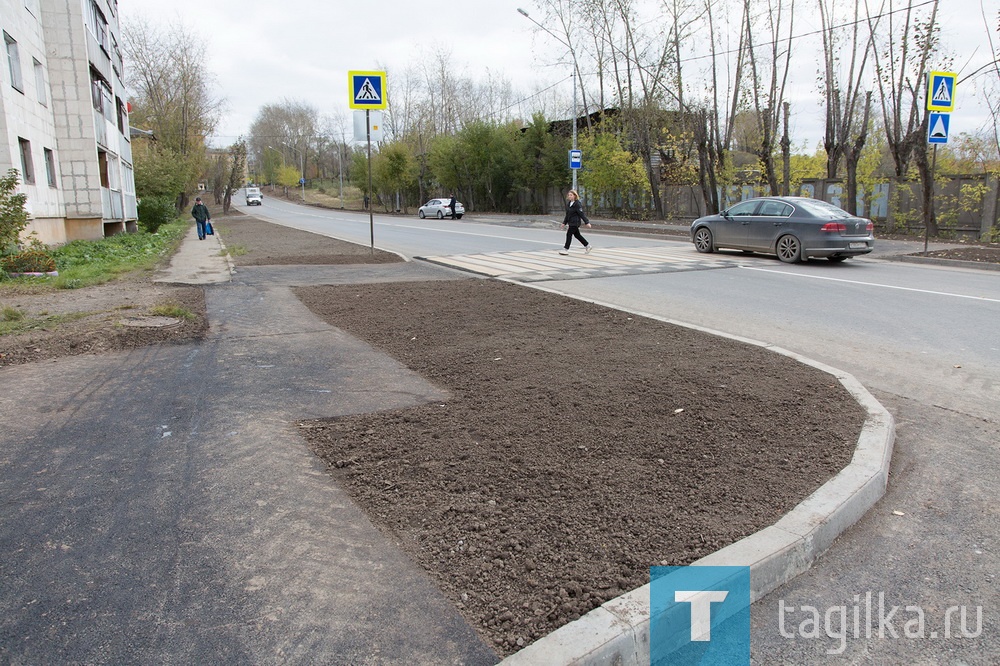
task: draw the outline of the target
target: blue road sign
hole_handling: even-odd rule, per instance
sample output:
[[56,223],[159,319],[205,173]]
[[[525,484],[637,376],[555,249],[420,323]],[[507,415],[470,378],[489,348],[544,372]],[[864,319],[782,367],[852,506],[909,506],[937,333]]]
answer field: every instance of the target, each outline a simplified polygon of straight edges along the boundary
[[932,112],[929,115],[928,132],[928,136],[927,140],[929,144],[947,144],[950,124],[950,113]]
[[387,105],[385,90],[386,73],[382,71],[349,71],[348,75],[350,96],[349,105],[351,109],[385,109]]
[[928,75],[927,111],[950,112],[955,109],[955,93],[957,73],[933,71]]
[[571,169],[582,169],[582,151],[578,150],[569,150],[569,165]]

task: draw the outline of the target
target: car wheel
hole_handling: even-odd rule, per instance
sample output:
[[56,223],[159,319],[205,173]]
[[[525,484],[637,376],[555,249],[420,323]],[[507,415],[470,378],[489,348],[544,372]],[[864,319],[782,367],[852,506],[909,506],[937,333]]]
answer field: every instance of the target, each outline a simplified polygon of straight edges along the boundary
[[461,214],[457,214],[456,217],[458,219],[460,219],[464,216]]
[[425,218],[425,214],[423,210],[418,210],[418,216],[420,219],[424,219]]
[[713,237],[711,231],[705,227],[701,227],[695,232],[694,239],[694,243],[697,251],[701,253],[711,253],[715,250]]
[[444,215],[442,211],[438,211],[437,216],[438,219],[440,220],[444,218]]
[[829,261],[835,263],[840,263],[846,260],[849,257],[841,256],[832,256],[827,258]]
[[797,263],[801,260],[802,250],[800,240],[792,235],[785,235],[778,239],[776,246],[776,254],[781,261],[787,263]]

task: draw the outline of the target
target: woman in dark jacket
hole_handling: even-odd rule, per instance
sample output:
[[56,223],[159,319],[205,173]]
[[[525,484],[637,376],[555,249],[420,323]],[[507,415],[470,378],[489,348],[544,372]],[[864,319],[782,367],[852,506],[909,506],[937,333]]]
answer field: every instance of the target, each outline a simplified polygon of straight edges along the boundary
[[574,190],[570,190],[567,196],[567,209],[562,226],[567,230],[566,239],[564,249],[560,250],[559,253],[565,255],[569,254],[569,249],[574,236],[584,245],[586,253],[590,253],[592,247],[584,237],[580,234],[580,227],[583,223],[589,228],[591,225],[583,210],[582,204],[579,200],[578,193]]

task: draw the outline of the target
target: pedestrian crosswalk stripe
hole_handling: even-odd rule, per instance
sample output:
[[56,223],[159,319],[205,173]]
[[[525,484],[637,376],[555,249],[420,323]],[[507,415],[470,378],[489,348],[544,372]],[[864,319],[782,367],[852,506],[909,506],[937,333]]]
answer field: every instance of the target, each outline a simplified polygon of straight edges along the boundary
[[525,282],[601,277],[726,268],[739,266],[738,258],[732,256],[699,254],[692,247],[670,246],[634,248],[600,248],[588,254],[577,251],[569,255],[558,254],[554,250],[502,252],[443,256],[420,257],[426,261],[479,274]]

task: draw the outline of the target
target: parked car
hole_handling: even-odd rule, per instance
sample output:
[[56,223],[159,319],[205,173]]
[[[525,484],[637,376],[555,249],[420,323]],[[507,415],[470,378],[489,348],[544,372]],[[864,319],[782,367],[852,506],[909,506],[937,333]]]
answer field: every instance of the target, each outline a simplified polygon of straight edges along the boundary
[[855,216],[827,202],[803,197],[764,197],[743,201],[718,214],[701,217],[693,222],[690,229],[691,239],[698,252],[707,253],[723,248],[774,254],[783,262],[793,263],[814,258],[825,258],[833,262],[840,262],[848,258],[870,253],[874,248],[873,224],[870,220]]
[[259,188],[253,187],[247,187],[245,193],[245,201],[246,205],[262,205],[262,194]]
[[[429,216],[436,217],[440,219],[451,216],[451,212],[449,206],[450,198],[436,198],[429,201],[419,208],[417,213],[419,218],[423,219]],[[461,219],[465,212],[464,206],[461,202],[456,202],[455,211],[455,219]]]

